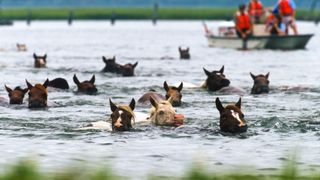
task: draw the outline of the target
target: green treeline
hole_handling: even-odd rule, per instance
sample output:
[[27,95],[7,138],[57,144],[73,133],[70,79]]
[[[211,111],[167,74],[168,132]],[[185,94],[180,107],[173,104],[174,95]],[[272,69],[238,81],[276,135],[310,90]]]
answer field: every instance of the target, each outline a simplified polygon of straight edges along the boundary
[[[89,20],[99,20],[110,19],[114,11],[116,19],[134,20],[147,19],[151,19],[153,16],[153,8],[81,8],[71,9],[65,8],[61,9],[53,8],[44,8],[22,9],[18,9],[3,9],[0,14],[3,19],[18,20],[24,20],[28,18],[26,17],[31,17],[31,19],[42,20],[57,20],[68,19],[71,13],[74,19]],[[160,8],[157,13],[158,19],[171,20],[185,20],[187,19],[196,20],[204,19],[209,20],[231,20],[236,9],[232,8]],[[320,11],[316,11],[312,13],[308,10],[299,9],[297,13],[297,19],[302,20],[314,20],[320,18]]]

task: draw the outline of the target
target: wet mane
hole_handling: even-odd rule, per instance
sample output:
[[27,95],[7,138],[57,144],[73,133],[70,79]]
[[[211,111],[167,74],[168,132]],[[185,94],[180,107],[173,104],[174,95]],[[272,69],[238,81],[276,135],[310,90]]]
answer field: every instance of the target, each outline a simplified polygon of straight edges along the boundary
[[120,105],[119,104],[118,109],[128,112],[131,116],[132,114],[133,121],[135,119],[135,115],[132,109],[127,105]]

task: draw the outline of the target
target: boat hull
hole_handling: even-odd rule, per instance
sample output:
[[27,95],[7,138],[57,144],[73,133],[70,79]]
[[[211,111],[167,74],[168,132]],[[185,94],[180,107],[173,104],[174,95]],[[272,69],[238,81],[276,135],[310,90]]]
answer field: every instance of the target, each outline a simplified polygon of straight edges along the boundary
[[216,47],[226,48],[243,49],[243,48],[250,49],[275,49],[286,50],[305,49],[306,46],[309,41],[313,35],[314,34],[307,34],[305,35],[300,35],[278,36],[257,36],[249,38],[246,40],[240,39],[242,38],[230,37],[208,36],[207,37],[209,44],[209,46]]

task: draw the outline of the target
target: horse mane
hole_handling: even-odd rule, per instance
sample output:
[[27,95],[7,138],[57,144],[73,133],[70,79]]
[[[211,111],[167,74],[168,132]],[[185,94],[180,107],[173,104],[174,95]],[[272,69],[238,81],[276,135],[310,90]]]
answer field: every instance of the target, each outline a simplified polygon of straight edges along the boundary
[[120,105],[117,107],[121,110],[123,110],[127,112],[131,115],[132,115],[134,121],[135,117],[135,115],[132,109],[127,105]]

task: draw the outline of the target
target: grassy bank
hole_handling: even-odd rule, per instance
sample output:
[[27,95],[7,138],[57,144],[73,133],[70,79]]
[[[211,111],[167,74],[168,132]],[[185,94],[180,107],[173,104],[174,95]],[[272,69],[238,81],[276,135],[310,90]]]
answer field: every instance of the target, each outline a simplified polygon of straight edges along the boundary
[[[68,180],[114,180],[131,179],[130,177],[126,177],[117,175],[111,171],[113,170],[103,168],[96,170],[79,166],[69,168],[65,168],[52,172],[52,170],[48,173],[41,172],[35,163],[27,160],[23,160],[12,166],[5,168],[5,170],[0,172],[0,180]],[[299,170],[297,165],[291,161],[286,162],[282,169],[273,173],[263,174],[258,173],[260,172],[244,172],[243,170],[238,172],[234,171],[229,171],[225,173],[211,173],[199,167],[195,168],[191,168],[188,173],[187,173],[181,177],[172,177],[162,176],[162,177],[150,175],[147,179],[154,180],[166,179],[179,180],[296,180],[305,179],[316,180],[320,179],[320,172],[316,173],[312,173],[306,174],[306,172],[301,173]]]
[[[137,19],[151,19],[153,14],[151,8],[86,8],[66,9],[44,8],[35,8],[33,9],[6,9],[2,10],[2,16],[7,19],[18,20],[24,20],[31,15],[32,19],[43,20],[57,20],[68,19],[70,12],[73,11],[73,15],[74,19],[94,19],[98,20],[109,19],[112,17],[112,12],[115,12],[116,16],[116,19],[126,19],[130,20]],[[158,12],[158,18],[161,19],[184,20],[185,19],[206,19],[210,20],[225,19],[231,19],[236,9],[230,8],[160,8]],[[297,13],[297,18],[305,20],[310,19],[320,18],[320,11],[314,12],[311,16],[309,10],[299,10]]]

